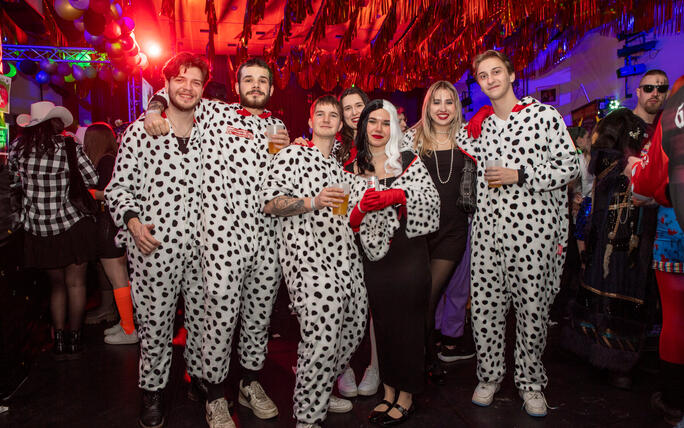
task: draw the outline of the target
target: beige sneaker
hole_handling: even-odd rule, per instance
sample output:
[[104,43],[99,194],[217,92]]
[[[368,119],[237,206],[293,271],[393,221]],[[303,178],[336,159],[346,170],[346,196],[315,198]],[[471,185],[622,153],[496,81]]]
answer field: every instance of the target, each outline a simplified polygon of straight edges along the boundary
[[123,328],[120,323],[117,323],[111,327],[104,330],[104,335],[106,336],[118,333],[119,331],[123,332]]
[[349,365],[346,370],[339,376],[337,380],[338,388],[339,393],[344,397],[350,398],[358,396],[358,391],[354,372]]
[[134,344],[139,342],[139,338],[136,330],[135,330],[129,334],[125,333],[125,332],[122,328],[119,332],[105,336],[104,341],[108,344],[116,345],[127,344]]
[[332,413],[346,413],[352,410],[353,406],[351,401],[332,395],[331,394],[329,404],[328,411]]
[[537,417],[543,417],[547,415],[547,411],[548,405],[545,398],[543,392],[539,391],[527,391],[519,390],[519,394],[523,401],[523,406],[525,410],[530,416]]
[[242,379],[239,385],[239,403],[244,406],[252,410],[255,416],[261,419],[268,419],[276,417],[278,414],[278,409],[274,403],[266,394],[259,382],[253,381],[248,385],[244,387]]
[[236,428],[229,411],[227,402],[225,398],[220,398],[205,404],[206,416],[206,420],[210,428]]
[[473,394],[472,399],[472,403],[484,407],[489,406],[493,402],[494,394],[500,390],[500,384],[491,382],[479,382]]
[[366,369],[363,377],[361,381],[358,386],[358,394],[362,396],[371,396],[377,393],[380,383],[379,373],[378,368],[369,365]]

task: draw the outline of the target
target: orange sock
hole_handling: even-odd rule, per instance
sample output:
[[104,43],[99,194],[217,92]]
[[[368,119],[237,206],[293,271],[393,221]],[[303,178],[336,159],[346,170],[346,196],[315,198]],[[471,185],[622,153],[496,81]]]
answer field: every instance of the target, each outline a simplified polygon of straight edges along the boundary
[[128,286],[113,290],[114,296],[121,320],[120,324],[126,334],[131,334],[135,329],[133,318],[133,312],[132,301],[130,291],[130,286]]

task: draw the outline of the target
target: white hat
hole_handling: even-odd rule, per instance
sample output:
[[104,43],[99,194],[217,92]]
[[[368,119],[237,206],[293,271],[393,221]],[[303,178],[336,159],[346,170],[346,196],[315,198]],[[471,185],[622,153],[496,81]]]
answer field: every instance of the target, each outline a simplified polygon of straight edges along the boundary
[[73,117],[69,110],[61,106],[55,106],[51,101],[42,101],[31,104],[31,114],[22,114],[16,117],[16,123],[21,127],[31,127],[53,118],[57,118],[61,119],[65,127],[69,126],[73,121]]

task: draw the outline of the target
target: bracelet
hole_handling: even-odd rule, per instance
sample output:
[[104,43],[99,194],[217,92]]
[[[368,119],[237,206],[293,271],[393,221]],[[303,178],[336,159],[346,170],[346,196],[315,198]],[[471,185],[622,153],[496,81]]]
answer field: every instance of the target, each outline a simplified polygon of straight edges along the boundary
[[156,109],[151,109],[146,111],[146,114],[155,113],[161,115],[162,112],[160,110]]
[[366,212],[367,211],[363,211],[360,206],[360,204],[359,202],[356,206],[356,207],[360,213],[365,214]]
[[317,197],[314,197],[310,199],[310,206],[312,211],[315,211],[316,209],[315,202],[315,198]]

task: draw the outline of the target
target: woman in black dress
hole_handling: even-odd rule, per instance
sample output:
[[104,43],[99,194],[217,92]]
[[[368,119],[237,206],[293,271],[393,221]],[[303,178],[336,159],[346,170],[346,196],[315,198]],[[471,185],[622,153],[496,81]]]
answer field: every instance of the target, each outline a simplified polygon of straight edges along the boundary
[[379,366],[384,389],[384,398],[371,413],[370,421],[383,426],[405,421],[414,409],[413,394],[420,392],[424,385],[424,323],[430,285],[429,255],[426,235],[438,229],[439,220],[439,197],[427,170],[420,159],[410,150],[400,151],[401,134],[395,107],[386,100],[373,100],[365,107],[360,117],[356,143],[358,154],[355,162],[347,167],[348,171],[368,179],[374,176],[380,185],[367,186],[367,180],[355,180],[351,193],[350,225],[358,232],[357,241],[363,250],[364,275],[376,332]]
[[[438,81],[429,88],[424,99],[421,120],[405,134],[404,145],[413,148],[418,154],[427,168],[438,191],[441,204],[439,230],[428,236],[431,279],[431,290],[426,316],[426,360],[428,374],[434,383],[444,384],[444,372],[439,363],[435,325],[435,312],[438,303],[455,269],[465,252],[468,233],[468,215],[458,203],[464,166],[466,162],[473,162],[459,147],[457,140],[462,136],[462,109],[458,94],[452,84],[446,81]],[[465,336],[464,340],[472,340]]]

